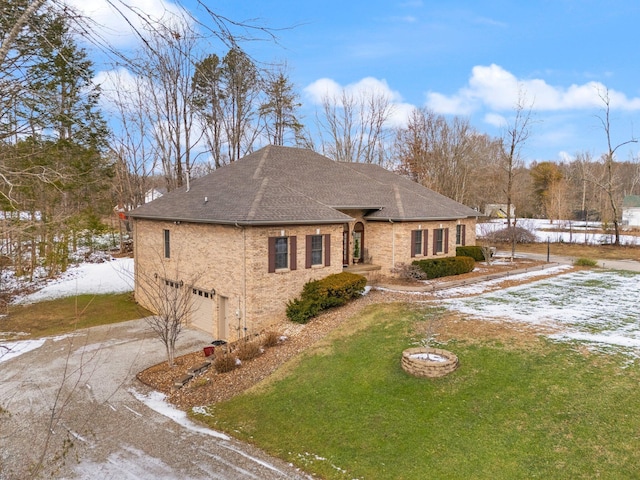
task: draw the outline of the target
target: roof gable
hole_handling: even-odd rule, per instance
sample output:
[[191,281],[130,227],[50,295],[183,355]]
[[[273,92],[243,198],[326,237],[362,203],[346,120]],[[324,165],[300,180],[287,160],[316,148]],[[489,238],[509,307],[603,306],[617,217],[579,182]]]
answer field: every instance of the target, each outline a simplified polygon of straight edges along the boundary
[[131,212],[132,217],[213,223],[252,224],[343,223],[352,219],[339,210],[361,209],[371,210],[367,218],[371,220],[424,220],[461,218],[475,216],[476,212],[469,208],[403,177],[372,164],[339,163],[310,150],[277,146],[267,146],[206,176],[193,180],[188,191],[185,187],[173,191]]

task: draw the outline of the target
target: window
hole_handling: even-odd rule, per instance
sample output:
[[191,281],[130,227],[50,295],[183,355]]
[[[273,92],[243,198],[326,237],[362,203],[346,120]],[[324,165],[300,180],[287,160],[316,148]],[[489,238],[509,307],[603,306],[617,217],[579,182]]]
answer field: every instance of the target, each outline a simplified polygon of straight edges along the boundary
[[163,232],[164,232],[164,257],[166,258],[170,258],[170,231],[165,229]]
[[330,249],[330,234],[316,234],[314,235],[307,235],[305,239],[305,268],[309,268],[321,266],[330,266],[330,258],[331,254]]
[[436,254],[448,253],[448,235],[449,229],[440,228],[434,230],[434,238],[433,253]]
[[413,257],[422,255],[423,251],[423,230],[414,230],[411,232],[412,236],[412,251],[411,256]]
[[288,268],[289,263],[288,260],[288,237],[281,237],[275,239],[275,269],[281,269]]
[[466,241],[466,225],[463,225],[459,224],[457,225],[456,226],[456,245],[464,246]]
[[322,235],[312,235],[311,238],[311,265],[322,265]]
[[297,265],[296,254],[296,236],[281,236],[279,237],[269,237],[268,242],[268,271],[272,273],[278,270],[295,270]]

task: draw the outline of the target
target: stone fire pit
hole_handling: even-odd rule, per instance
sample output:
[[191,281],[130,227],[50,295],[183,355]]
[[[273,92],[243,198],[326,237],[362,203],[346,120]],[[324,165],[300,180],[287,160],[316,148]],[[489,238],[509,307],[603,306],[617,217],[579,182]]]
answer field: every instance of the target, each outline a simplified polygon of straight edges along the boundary
[[419,347],[415,347],[403,351],[401,363],[403,370],[414,376],[434,378],[444,376],[454,371],[459,365],[458,357],[454,354],[445,350],[435,348]]

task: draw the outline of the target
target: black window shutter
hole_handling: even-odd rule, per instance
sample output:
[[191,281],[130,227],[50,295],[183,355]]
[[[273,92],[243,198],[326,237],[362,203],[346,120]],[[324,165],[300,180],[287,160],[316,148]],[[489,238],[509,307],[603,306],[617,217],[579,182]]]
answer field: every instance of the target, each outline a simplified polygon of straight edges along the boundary
[[311,268],[312,264],[312,257],[311,259],[312,252],[312,235],[306,235],[305,238],[305,268]]
[[297,247],[296,236],[291,236],[290,238],[289,236],[290,262],[290,270],[296,270],[297,268]]
[[437,255],[437,243],[438,245],[437,239],[438,229],[434,229],[433,234],[433,245],[432,252],[433,250],[433,255]]
[[326,234],[324,235],[325,259],[325,266],[330,266],[331,264],[331,236],[330,234]]
[[428,256],[428,229],[424,229],[426,230],[423,230],[423,254],[424,256]]
[[462,246],[465,246],[466,244],[466,226],[464,223],[462,226],[462,230],[461,234],[462,236],[461,243],[462,241]]
[[275,247],[276,237],[269,237],[268,240],[268,272],[271,273],[275,272],[276,268],[275,267]]

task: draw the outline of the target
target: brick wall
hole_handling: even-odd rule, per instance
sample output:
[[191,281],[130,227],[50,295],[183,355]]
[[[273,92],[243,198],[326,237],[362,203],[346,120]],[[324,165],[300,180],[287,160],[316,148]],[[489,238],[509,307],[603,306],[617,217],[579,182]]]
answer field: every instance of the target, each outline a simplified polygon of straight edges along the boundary
[[[296,226],[283,228],[263,227],[240,227],[219,225],[154,221],[135,219],[134,224],[134,254],[136,266],[136,298],[143,306],[152,309],[144,287],[155,281],[155,273],[160,277],[185,282],[207,291],[215,290],[214,303],[214,316],[220,315],[219,302],[221,297],[226,297],[228,309],[227,340],[235,340],[237,336],[258,332],[284,317],[287,301],[298,296],[307,281],[342,271],[342,225],[318,226]],[[268,273],[268,238],[283,235],[296,237],[297,269],[289,269]],[[305,235],[331,234],[330,266],[315,266],[309,269],[305,268]],[[164,230],[170,231],[171,258],[164,258]],[[212,321],[212,337],[219,338],[215,317]]]
[[[284,318],[287,302],[299,295],[305,282],[342,272],[342,244],[343,224],[318,226],[250,227],[188,223],[180,223],[134,219],[134,253],[136,265],[136,298],[144,307],[151,308],[142,285],[154,281],[155,275],[191,284],[205,291],[215,290],[212,326],[212,336],[218,339],[217,324],[221,297],[227,298],[228,322],[228,340],[259,331]],[[455,255],[456,223],[466,223],[466,245],[475,245],[475,219],[443,222],[367,222],[362,219],[362,212],[350,211],[349,215],[364,223],[364,248],[369,255],[371,263],[381,266],[383,274],[388,274],[397,263],[411,263],[411,230],[419,229],[428,230],[429,245],[428,257],[432,257],[433,230],[437,228],[449,228],[449,255]],[[280,270],[272,273],[268,272],[268,238],[281,236],[296,237],[297,268]],[[305,268],[305,236],[318,234],[331,236],[331,265]],[[164,230],[170,231],[171,258],[164,258]],[[355,222],[349,224],[352,231]]]

